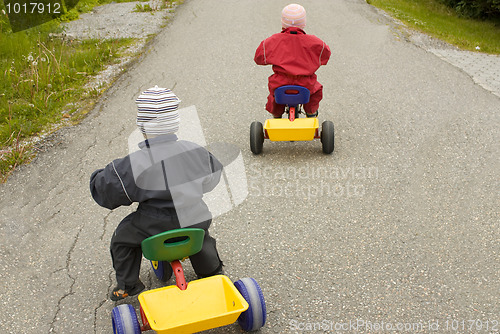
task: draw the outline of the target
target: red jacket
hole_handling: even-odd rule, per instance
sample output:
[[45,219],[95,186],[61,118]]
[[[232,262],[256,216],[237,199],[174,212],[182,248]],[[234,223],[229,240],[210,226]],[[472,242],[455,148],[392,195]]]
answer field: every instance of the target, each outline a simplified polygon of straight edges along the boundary
[[273,71],[278,74],[282,74],[296,76],[312,76],[321,65],[326,65],[330,57],[331,53],[330,49],[327,44],[317,37],[313,35],[309,35],[299,28],[291,27],[273,35],[261,42],[256,51],[254,59],[258,65],[273,65]]

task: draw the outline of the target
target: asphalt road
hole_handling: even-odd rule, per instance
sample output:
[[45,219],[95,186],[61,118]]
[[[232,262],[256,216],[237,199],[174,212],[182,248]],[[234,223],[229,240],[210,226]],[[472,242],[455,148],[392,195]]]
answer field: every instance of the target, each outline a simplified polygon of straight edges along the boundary
[[[254,277],[263,289],[268,309],[268,321],[261,333],[314,332],[376,332],[399,326],[413,332],[494,332],[500,330],[499,127],[499,98],[474,84],[466,74],[432,54],[405,41],[386,19],[362,0],[303,0],[308,13],[308,32],[325,40],[334,51],[329,64],[318,71],[319,81],[325,86],[319,121],[333,120],[336,130],[336,148],[333,156],[322,155],[320,142],[264,143],[264,154],[253,157],[248,146],[249,124],[254,120],[264,121],[269,67],[259,67],[253,63],[254,52],[261,40],[280,30],[279,14],[288,1],[187,0],[177,11],[170,25],[154,40],[149,52],[116,82],[82,124],[58,132],[33,163],[20,169],[0,189],[0,266],[0,333],[111,333],[110,312],[116,304],[107,298],[115,283],[108,248],[113,229],[133,208],[127,207],[109,211],[94,204],[87,186],[92,171],[127,153],[127,138],[135,128],[135,99],[141,91],[156,84],[172,88],[182,100],[182,107],[196,106],[207,143],[226,142],[241,148],[249,194],[243,203],[215,219],[211,232],[217,239],[226,274],[233,280],[248,276]],[[141,277],[148,287],[159,287],[145,260]],[[241,333],[237,324],[210,331],[214,333]],[[188,279],[194,274],[187,264]]]

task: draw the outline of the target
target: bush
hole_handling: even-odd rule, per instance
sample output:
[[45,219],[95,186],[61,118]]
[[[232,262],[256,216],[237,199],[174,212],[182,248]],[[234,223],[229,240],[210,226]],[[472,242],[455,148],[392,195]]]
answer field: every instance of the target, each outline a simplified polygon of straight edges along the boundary
[[443,3],[455,9],[460,15],[473,18],[488,19],[500,19],[500,0],[439,0]]

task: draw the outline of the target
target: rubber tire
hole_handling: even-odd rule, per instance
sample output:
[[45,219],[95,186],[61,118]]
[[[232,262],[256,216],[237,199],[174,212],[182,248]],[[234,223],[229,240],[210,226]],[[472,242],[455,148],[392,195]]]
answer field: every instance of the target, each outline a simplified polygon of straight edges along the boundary
[[331,154],[334,150],[334,124],[330,121],[324,121],[322,124],[322,129],[320,137],[321,137],[322,148],[324,153],[327,154]]
[[173,271],[171,266],[169,262],[167,261],[158,261],[158,267],[156,270],[153,264],[153,261],[150,261],[155,274],[158,279],[163,282],[168,282],[171,277],[172,277]]
[[261,122],[255,121],[251,123],[250,132],[250,146],[252,153],[256,154],[257,155],[261,153],[262,151],[264,139],[264,135],[263,126]]
[[235,286],[247,302],[249,305],[248,309],[240,314],[238,321],[241,328],[246,331],[255,331],[263,327],[266,321],[266,307],[264,297],[261,289],[257,282],[252,278],[244,278],[233,283]]
[[128,304],[121,304],[121,305],[114,307],[112,311],[112,325],[114,334],[141,334],[140,326],[134,309],[132,305]]

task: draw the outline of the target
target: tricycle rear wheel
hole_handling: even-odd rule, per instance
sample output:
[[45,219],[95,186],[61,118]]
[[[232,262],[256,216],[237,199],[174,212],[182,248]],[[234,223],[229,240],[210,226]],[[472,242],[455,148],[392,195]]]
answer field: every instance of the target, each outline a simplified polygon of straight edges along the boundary
[[321,138],[322,148],[324,153],[327,154],[331,154],[334,150],[334,124],[330,121],[324,121],[322,124],[322,128],[320,138]]
[[262,151],[264,139],[264,135],[263,126],[261,122],[255,121],[251,124],[250,131],[250,146],[252,153],[253,153],[257,155],[261,153]]
[[123,304],[113,308],[112,313],[112,325],[114,334],[140,334],[141,332],[140,326],[134,309],[132,305],[128,304]]
[[241,328],[246,331],[255,331],[264,326],[266,319],[266,306],[262,291],[255,279],[251,278],[244,278],[233,283],[235,286],[247,302],[249,304],[249,308],[239,316],[238,321]]

